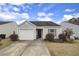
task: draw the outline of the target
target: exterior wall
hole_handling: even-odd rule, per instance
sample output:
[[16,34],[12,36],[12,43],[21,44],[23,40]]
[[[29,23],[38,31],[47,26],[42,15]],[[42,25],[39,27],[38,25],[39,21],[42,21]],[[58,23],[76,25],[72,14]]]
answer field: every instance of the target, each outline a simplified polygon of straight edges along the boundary
[[[35,33],[34,34],[34,38],[31,40],[36,39],[36,30],[36,26],[31,24],[27,22],[26,22],[24,23],[23,24],[19,26],[19,31],[18,35],[20,32],[20,30],[33,30]],[[21,38],[21,40],[22,40],[22,39]]]
[[34,32],[34,37],[36,40],[36,29],[43,29],[42,37],[44,40],[47,33],[48,33],[48,29],[56,29],[56,37],[57,39],[60,32],[61,34],[61,27],[59,26],[36,26],[27,22],[26,22],[20,26],[19,27],[19,33],[21,29],[22,30],[30,30],[30,29],[34,30],[35,34]]
[[0,26],[0,34],[6,34],[6,37],[9,37],[13,32],[14,30],[17,35],[18,33],[18,28],[17,24],[13,22],[14,23],[9,23],[1,25]]
[[43,29],[42,37],[44,40],[47,33],[48,33],[48,29],[56,29],[56,34],[55,38],[58,38],[58,36],[61,32],[61,30],[60,26],[39,26],[41,27],[37,27],[37,29]]
[[64,22],[62,22],[61,25],[62,31],[63,31],[68,28],[71,29],[72,29],[73,32],[76,37],[79,37],[79,25],[75,25],[70,23]]

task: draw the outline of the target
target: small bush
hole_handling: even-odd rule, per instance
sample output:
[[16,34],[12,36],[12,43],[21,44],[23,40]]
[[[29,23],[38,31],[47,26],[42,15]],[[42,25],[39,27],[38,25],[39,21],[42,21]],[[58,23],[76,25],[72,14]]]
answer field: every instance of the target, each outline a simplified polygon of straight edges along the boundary
[[63,42],[67,41],[66,38],[67,37],[63,34],[59,34],[59,39],[63,41]]
[[7,38],[6,37],[6,34],[0,34],[0,38],[3,39]]
[[10,34],[10,39],[13,41],[17,41],[18,39],[18,35],[16,34],[12,34],[11,36]]
[[46,35],[46,39],[44,40],[49,41],[54,41],[54,35],[51,33],[49,33]]
[[74,34],[72,29],[66,28],[68,29],[64,30],[64,33],[67,39],[70,39],[70,35],[71,36]]

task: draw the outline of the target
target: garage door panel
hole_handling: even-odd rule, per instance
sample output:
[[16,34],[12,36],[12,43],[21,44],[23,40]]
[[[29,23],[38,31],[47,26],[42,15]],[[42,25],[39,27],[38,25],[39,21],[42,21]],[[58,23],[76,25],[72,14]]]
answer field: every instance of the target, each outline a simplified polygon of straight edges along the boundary
[[33,40],[34,38],[34,30],[20,30],[19,36],[21,40]]

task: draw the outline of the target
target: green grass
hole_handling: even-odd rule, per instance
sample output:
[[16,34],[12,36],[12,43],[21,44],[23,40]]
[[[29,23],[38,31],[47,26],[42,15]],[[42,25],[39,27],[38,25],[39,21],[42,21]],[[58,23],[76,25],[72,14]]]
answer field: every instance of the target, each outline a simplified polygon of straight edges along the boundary
[[60,56],[79,56],[79,40],[75,40],[74,42],[70,43],[58,43],[50,42],[46,42],[46,46],[47,46],[49,51],[52,57],[53,55]]

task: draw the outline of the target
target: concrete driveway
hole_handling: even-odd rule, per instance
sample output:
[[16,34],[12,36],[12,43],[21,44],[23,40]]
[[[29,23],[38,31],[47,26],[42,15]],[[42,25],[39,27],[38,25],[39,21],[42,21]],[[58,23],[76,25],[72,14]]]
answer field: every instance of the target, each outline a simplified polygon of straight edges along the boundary
[[45,47],[45,43],[41,40],[35,40],[33,41],[28,41],[16,42],[9,46],[1,50],[0,51],[0,56],[50,56],[49,52],[46,46]]

